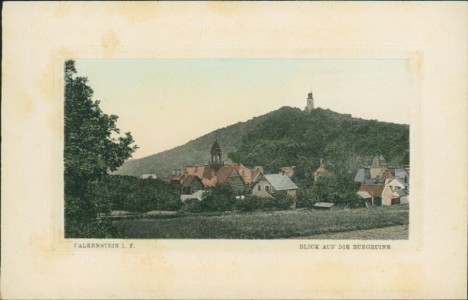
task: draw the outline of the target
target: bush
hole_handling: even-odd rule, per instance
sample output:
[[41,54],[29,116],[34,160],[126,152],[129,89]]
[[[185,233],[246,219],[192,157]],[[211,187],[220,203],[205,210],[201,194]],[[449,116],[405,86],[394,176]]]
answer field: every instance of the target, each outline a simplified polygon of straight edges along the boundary
[[246,212],[249,211],[254,211],[260,209],[262,205],[262,201],[265,199],[254,195],[247,195],[243,198],[245,199],[240,199],[236,200],[235,206],[235,209]]
[[124,233],[119,231],[118,229],[109,222],[97,219],[96,213],[98,205],[95,205],[94,200],[90,194],[86,193],[80,197],[69,195],[65,195],[65,238],[110,238],[124,235]]
[[110,221],[104,220],[95,220],[88,222],[81,222],[77,220],[69,220],[66,224],[66,230],[65,237],[68,238],[122,238],[126,237],[125,231],[114,226]]
[[180,211],[185,212],[201,212],[202,210],[201,202],[197,199],[187,199],[186,201],[182,203],[182,205],[180,209]]
[[[170,185],[158,179],[140,179],[129,176],[123,176],[113,175],[107,177],[101,182],[95,184],[93,191],[94,196],[99,203],[104,203],[113,210],[122,210],[136,212],[146,212],[154,210],[169,210],[174,211],[179,210],[182,206],[177,189]],[[108,212],[101,209],[98,212]]]
[[277,192],[273,194],[273,197],[260,197],[253,195],[248,195],[243,199],[236,200],[235,208],[241,211],[270,210],[284,210],[289,209],[294,202],[293,198],[284,192]]
[[236,200],[234,192],[230,185],[225,184],[223,185],[217,185],[213,188],[203,194],[201,202],[201,207],[203,211],[224,211],[231,210],[234,206]]
[[313,207],[315,203],[317,203],[318,202],[316,193],[314,192],[313,188],[301,188],[298,190],[297,207],[301,208],[306,207]]
[[275,192],[271,201],[271,209],[274,210],[286,210],[290,208],[294,203],[294,198],[290,196],[285,192],[283,191],[279,191],[281,192]]

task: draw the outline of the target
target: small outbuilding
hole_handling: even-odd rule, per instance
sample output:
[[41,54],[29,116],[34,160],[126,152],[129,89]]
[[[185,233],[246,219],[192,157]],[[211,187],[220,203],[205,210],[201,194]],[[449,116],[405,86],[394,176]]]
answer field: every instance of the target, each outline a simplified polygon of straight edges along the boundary
[[334,203],[326,202],[318,202],[314,204],[314,208],[323,209],[329,209],[335,205]]
[[200,190],[199,190],[191,194],[182,194],[180,197],[181,201],[184,202],[191,199],[195,199],[199,201],[201,201],[202,197],[205,192],[206,191]]
[[143,174],[138,178],[143,179],[157,179],[157,175],[153,174]]

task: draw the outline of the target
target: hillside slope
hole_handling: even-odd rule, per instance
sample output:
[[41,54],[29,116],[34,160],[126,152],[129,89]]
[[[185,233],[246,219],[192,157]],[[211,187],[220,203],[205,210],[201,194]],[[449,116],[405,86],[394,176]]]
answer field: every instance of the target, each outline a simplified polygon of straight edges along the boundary
[[379,153],[383,154],[390,164],[400,165],[409,163],[409,126],[405,125],[353,118],[352,116],[318,108],[309,113],[295,108],[284,107],[264,115],[217,130],[173,149],[143,158],[127,161],[115,174],[136,176],[146,173],[154,173],[161,177],[170,174],[172,169],[181,168],[190,164],[206,164],[210,158],[209,151],[217,136],[222,149],[224,159],[229,158],[234,161],[250,166],[263,165],[268,172],[277,172],[281,166],[297,166],[299,174],[311,169],[317,167],[321,158],[334,163],[346,164],[350,162],[354,165],[365,164],[370,156]]
[[166,151],[139,159],[133,159],[124,163],[114,174],[123,175],[138,176],[144,174],[156,174],[159,178],[169,175],[173,169],[179,169],[191,164],[206,164],[210,159],[210,149],[217,137],[222,148],[223,154],[223,159],[227,160],[227,154],[234,151],[239,147],[242,137],[254,127],[269,117],[271,113],[257,117],[245,122],[241,122],[222,128],[190,141],[185,144]]

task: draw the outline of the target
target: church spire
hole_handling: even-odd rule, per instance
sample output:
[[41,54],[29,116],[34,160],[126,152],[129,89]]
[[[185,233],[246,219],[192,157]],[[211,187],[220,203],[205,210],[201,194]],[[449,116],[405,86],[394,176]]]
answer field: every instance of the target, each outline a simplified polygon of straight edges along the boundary
[[211,164],[221,164],[222,160],[222,151],[217,138],[216,139],[214,143],[211,148],[210,155],[211,153]]

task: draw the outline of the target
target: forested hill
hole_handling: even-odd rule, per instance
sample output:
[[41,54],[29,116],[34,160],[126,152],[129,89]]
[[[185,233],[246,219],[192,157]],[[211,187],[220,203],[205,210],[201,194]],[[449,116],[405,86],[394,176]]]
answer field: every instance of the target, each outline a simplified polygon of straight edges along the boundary
[[228,157],[233,161],[249,166],[261,165],[269,172],[277,172],[281,166],[296,166],[298,175],[318,166],[320,158],[335,165],[345,165],[353,168],[363,164],[367,164],[371,155],[382,154],[390,165],[403,165],[409,163],[409,126],[372,120],[365,120],[327,110],[318,108],[310,112],[302,111],[296,108],[283,107],[277,110],[245,122],[235,124],[218,130],[170,150],[140,159],[128,161],[118,170],[116,174],[129,175],[139,175],[147,173],[154,173],[161,177],[169,174],[173,168],[181,168],[190,164],[206,164],[210,158],[210,149],[217,136],[223,152],[224,159]]

